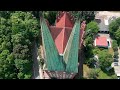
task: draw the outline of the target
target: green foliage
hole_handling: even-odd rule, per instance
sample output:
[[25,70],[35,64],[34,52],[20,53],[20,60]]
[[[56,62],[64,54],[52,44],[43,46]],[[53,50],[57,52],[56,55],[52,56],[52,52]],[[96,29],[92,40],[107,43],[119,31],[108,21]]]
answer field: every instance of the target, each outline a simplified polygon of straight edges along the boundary
[[44,11],[43,14],[45,18],[49,21],[50,25],[53,25],[55,23],[56,17],[58,11]]
[[0,78],[3,79],[11,79],[16,78],[16,69],[14,67],[14,61],[13,54],[10,54],[9,50],[3,50],[1,54],[0,55]]
[[93,34],[93,35],[97,33],[99,29],[98,25],[95,21],[91,21],[91,22],[87,24],[87,29],[85,30],[90,30],[89,33]]
[[85,37],[85,44],[87,45],[88,44],[92,44],[93,40],[93,38],[89,36],[88,35],[86,39]]
[[94,49],[93,45],[94,41],[93,43],[94,39],[94,38],[99,29],[98,24],[96,22],[92,21],[91,22],[87,24],[87,29],[85,37],[85,43],[86,47],[85,56],[86,59],[85,62],[89,67],[91,65],[94,60],[93,58],[96,53],[97,55],[98,51],[96,51],[100,49]]
[[9,15],[15,11],[0,11],[0,17],[3,17],[7,19],[11,16]]
[[95,55],[100,53],[100,49],[97,47],[96,46],[93,50],[93,54]]
[[99,60],[100,66],[103,70],[104,69],[111,66],[111,65],[113,61],[112,55],[107,52],[109,51],[105,50],[103,50],[99,53],[98,57],[99,55]]
[[11,18],[9,19],[11,19],[12,27],[12,33],[14,34],[18,34],[16,33],[22,32],[26,34],[27,34],[28,38],[33,39],[31,38],[37,37],[39,33],[38,28],[38,21],[34,18],[33,17],[31,13],[27,12],[16,11],[16,12],[11,14]]
[[115,37],[119,45],[120,45],[120,27],[115,33]]
[[111,35],[113,39],[117,40],[117,42],[120,46],[120,17],[110,23],[109,27],[110,35]]
[[31,53],[31,49],[32,41],[39,36],[39,30],[38,28],[39,24],[36,18],[34,18],[32,14],[30,12],[14,11],[15,12],[9,11],[0,11],[0,23],[1,21],[0,28],[0,78],[3,79],[17,79],[15,78],[23,79],[27,79],[31,78],[32,74],[32,62],[31,57],[32,57]]
[[29,49],[27,45],[24,45],[24,46],[20,44],[18,44],[14,46],[13,51],[14,57],[17,59],[25,59],[30,58],[30,54]]
[[114,54],[116,56],[120,55],[119,54],[118,51],[115,51]]
[[90,21],[94,20],[95,16],[95,11],[70,11],[75,18],[76,19],[79,15],[80,13],[81,19],[80,17],[81,21],[86,20],[87,23],[92,22]]
[[116,32],[119,26],[117,22],[115,21],[114,21],[110,23],[109,26],[109,30],[111,35],[114,36],[114,32]]
[[[75,17],[75,21],[77,17],[79,17],[80,14],[81,18],[80,17],[81,21],[86,20],[87,24],[88,23],[93,20],[94,20],[95,16],[95,11],[70,11],[70,13]],[[56,16],[58,12],[59,11],[43,11],[43,13],[44,17],[48,20],[51,25],[53,25],[55,22]],[[34,12],[34,15],[38,16],[38,12]]]
[[113,40],[112,43],[113,50],[116,51],[118,50],[118,45],[116,40]]
[[92,79],[97,79],[98,75],[98,73],[97,69],[91,69],[89,74],[88,75],[89,78]]
[[19,72],[17,76],[19,79],[24,79],[24,73],[20,72]]
[[17,70],[18,68],[20,72],[24,72],[24,73],[28,72],[31,67],[30,60],[27,60],[15,59],[15,63]]
[[112,44],[113,49],[114,47],[118,47],[117,41],[115,39],[114,41],[113,39]]
[[93,44],[94,38],[96,33],[98,32],[99,28],[97,23],[93,21],[91,21],[91,22],[87,24],[87,29],[85,37],[85,43],[86,45],[91,44]]
[[114,58],[118,58],[119,53],[117,52],[119,51],[115,51],[114,54]]

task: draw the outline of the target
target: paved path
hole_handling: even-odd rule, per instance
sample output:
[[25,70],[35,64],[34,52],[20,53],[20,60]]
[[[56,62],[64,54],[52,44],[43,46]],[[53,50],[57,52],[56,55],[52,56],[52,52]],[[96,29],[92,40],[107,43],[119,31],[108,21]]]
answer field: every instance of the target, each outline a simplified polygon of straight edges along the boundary
[[32,54],[34,55],[32,55],[33,57],[33,79],[40,79],[39,70],[39,66],[37,57],[38,55],[37,54],[38,50],[37,52],[37,47],[36,42],[34,42]]

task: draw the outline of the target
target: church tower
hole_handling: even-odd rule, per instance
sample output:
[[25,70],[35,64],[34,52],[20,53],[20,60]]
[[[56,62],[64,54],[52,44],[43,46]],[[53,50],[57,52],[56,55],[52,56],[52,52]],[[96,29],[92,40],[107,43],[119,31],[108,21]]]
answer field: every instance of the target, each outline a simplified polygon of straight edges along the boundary
[[63,79],[71,79],[75,77],[79,72],[79,66],[78,68],[79,59],[78,61],[79,54],[79,50],[82,46],[83,44],[83,40],[85,25],[87,25],[83,22],[81,25],[80,20],[77,20],[75,21],[72,15],[68,12],[59,12],[59,13],[56,19],[56,23],[55,26],[50,26],[46,21],[45,19],[41,17],[40,21],[41,25],[41,27],[42,41],[44,54],[45,66],[44,70],[50,78]]

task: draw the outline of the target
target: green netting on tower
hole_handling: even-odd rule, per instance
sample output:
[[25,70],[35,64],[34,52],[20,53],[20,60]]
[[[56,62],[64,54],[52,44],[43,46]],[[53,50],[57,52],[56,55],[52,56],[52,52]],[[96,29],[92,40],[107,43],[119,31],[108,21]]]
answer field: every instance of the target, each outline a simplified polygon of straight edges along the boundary
[[61,60],[60,61],[60,57],[54,42],[49,29],[44,19],[42,17],[40,21],[41,21],[40,24],[41,22],[41,27],[42,39],[44,50],[45,57],[47,69],[50,71],[64,71],[65,69],[65,68]]
[[64,52],[63,59],[65,61],[66,65],[66,72],[69,72],[78,73],[78,56],[79,42],[80,28],[80,20],[77,20],[75,23],[75,24],[71,33],[67,44]]

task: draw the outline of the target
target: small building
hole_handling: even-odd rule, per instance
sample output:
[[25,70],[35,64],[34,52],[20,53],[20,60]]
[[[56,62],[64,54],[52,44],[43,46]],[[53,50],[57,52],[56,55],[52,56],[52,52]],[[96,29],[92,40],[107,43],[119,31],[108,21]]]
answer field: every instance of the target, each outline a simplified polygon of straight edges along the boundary
[[98,32],[101,33],[109,33],[109,24],[118,17],[114,16],[110,16],[106,15],[98,15],[100,14],[96,15],[95,20],[98,24],[100,29],[99,30]]
[[106,37],[96,37],[95,40],[94,45],[95,43],[95,46],[108,48],[108,42]]

